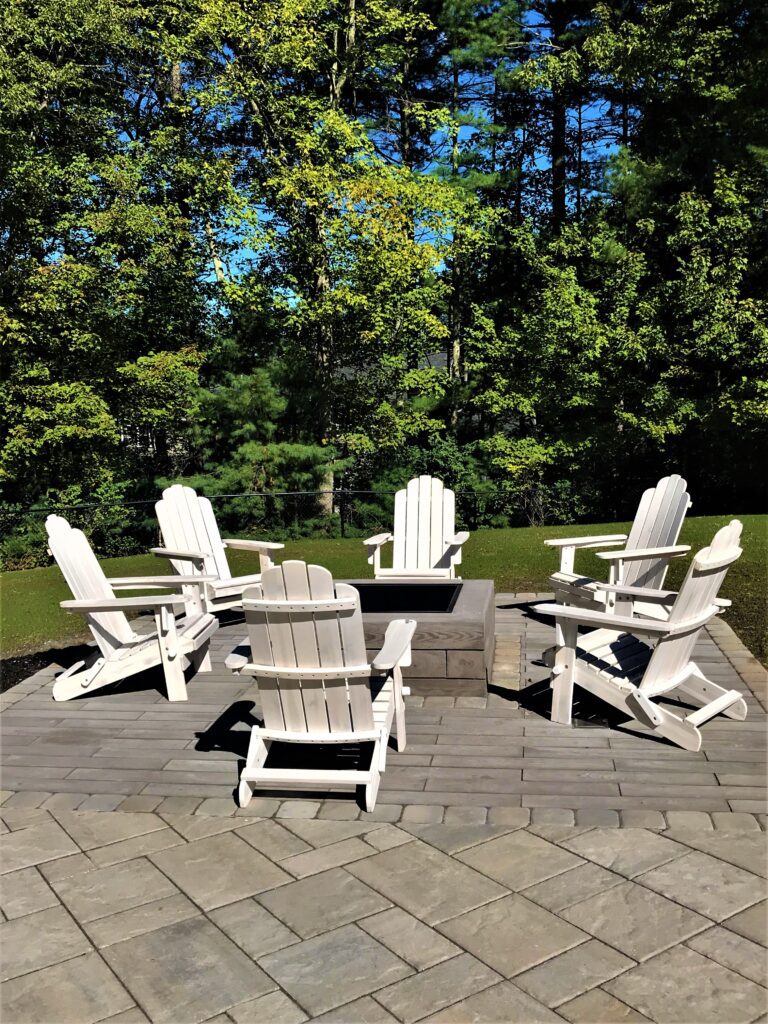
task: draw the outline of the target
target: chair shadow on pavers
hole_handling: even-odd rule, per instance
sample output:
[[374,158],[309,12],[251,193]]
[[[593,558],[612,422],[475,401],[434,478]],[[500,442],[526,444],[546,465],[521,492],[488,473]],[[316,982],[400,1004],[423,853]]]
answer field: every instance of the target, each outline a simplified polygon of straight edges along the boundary
[[[371,763],[373,743],[325,745],[321,744],[304,747],[276,742],[272,744],[265,767],[280,769],[296,768],[311,771],[333,771],[356,770]],[[257,706],[251,699],[235,702],[223,711],[205,731],[196,733],[195,750],[201,752],[221,751],[234,754],[237,759],[237,778],[244,768],[251,728],[264,725]],[[271,797],[306,797],[317,798],[317,790],[292,787],[279,790],[272,788],[263,792]],[[357,795],[353,792],[334,791],[332,799],[354,801]],[[395,742],[390,736],[390,746]]]
[[[196,743],[194,749],[201,752],[221,751],[231,753],[244,761],[246,756],[251,727],[261,725],[261,720],[254,712],[256,706],[252,700],[239,700],[230,705],[209,725],[205,731],[196,733]],[[236,728],[240,724],[244,728]]]

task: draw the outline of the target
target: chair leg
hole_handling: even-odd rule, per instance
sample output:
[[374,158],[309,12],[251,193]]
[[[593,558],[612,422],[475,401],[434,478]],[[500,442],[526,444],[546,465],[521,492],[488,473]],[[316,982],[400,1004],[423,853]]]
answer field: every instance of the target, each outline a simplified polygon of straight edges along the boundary
[[378,792],[380,780],[380,774],[378,770],[373,770],[371,779],[365,787],[365,797],[366,811],[370,812],[374,810]]
[[194,672],[208,672],[212,671],[212,665],[210,653],[210,645],[207,640],[192,656],[190,660]]
[[578,628],[575,622],[567,620],[557,620],[556,625],[556,647],[555,664],[551,677],[552,700],[551,721],[570,726],[572,719],[572,704],[575,669]]
[[245,765],[241,774],[238,793],[238,802],[241,807],[247,806],[250,801],[254,788],[254,783],[247,777],[250,773],[254,773],[265,764],[272,741],[263,739],[257,728],[253,728],[251,732]]
[[[676,686],[681,692],[703,704],[710,704],[716,699],[725,695],[728,691],[722,687],[710,681],[702,674],[698,672],[693,673],[682,683]],[[742,698],[720,712],[727,717],[737,720],[744,720],[747,716],[747,709],[746,702]]]
[[396,740],[397,750],[401,751],[405,749],[406,743],[405,708],[402,691],[402,670],[398,664],[393,670],[394,680]]
[[240,807],[247,807],[253,795],[254,786],[246,780],[241,779],[239,783],[238,792],[238,803]]

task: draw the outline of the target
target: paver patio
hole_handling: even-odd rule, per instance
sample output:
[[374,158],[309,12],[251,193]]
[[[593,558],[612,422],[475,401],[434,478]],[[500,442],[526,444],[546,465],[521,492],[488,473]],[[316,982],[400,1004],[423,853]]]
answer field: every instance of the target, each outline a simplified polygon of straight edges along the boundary
[[19,686],[0,717],[4,790],[0,799],[0,941],[3,951],[2,1018],[5,1024],[167,1021],[174,1024],[327,1021],[468,1022],[759,1021],[768,1013],[765,799],[765,718],[760,674],[722,622],[704,637],[699,655],[720,678],[747,695],[748,722],[710,722],[699,755],[656,742],[635,726],[601,722],[595,704],[579,709],[589,727],[568,729],[548,723],[540,652],[551,640],[551,628],[528,611],[527,601],[500,596],[495,686],[487,701],[428,698],[408,706],[408,749],[391,753],[375,813],[366,816],[344,796],[267,794],[239,812],[231,799],[249,720],[257,711],[259,695],[225,673],[220,663],[243,629],[229,625],[218,634],[215,673],[192,681],[188,705],[168,705],[149,681],[64,705],[50,701],[50,673]]

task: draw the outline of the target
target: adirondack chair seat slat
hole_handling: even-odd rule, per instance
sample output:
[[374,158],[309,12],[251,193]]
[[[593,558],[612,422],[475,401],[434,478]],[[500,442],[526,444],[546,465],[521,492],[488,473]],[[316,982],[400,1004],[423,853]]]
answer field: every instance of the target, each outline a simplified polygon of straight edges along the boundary
[[[694,557],[682,585],[671,603],[666,621],[658,623],[639,617],[596,612],[576,605],[544,604],[537,607],[541,613],[555,616],[558,641],[552,676],[552,721],[570,725],[573,688],[576,684],[630,715],[659,735],[687,750],[699,751],[702,741],[700,726],[720,713],[737,720],[746,719],[747,705],[739,691],[727,690],[708,679],[692,656],[701,629],[721,610],[717,595],[729,566],[740,556],[741,523],[735,520],[717,532],[710,546]],[[685,698],[704,705],[683,718],[652,700],[675,689]],[[654,647],[637,638],[636,633],[656,635]],[[579,624],[599,627],[579,636]]]
[[[187,700],[184,670],[190,663],[195,670],[210,671],[209,640],[219,625],[214,616],[203,611],[200,591],[205,582],[182,583],[183,595],[140,597],[115,597],[113,586],[106,577],[83,533],[58,516],[49,516],[46,522],[50,548],[74,596],[74,600],[61,602],[63,608],[83,612],[99,649],[92,658],[62,673],[54,682],[53,695],[55,700],[66,700],[89,693],[150,668],[162,665],[168,699],[174,701]],[[155,630],[149,634],[139,634],[134,631],[125,614],[125,609],[144,610],[148,608],[154,612]],[[126,589],[140,589],[147,585],[147,577],[130,582],[128,578],[119,578],[118,584]],[[152,577],[155,586],[177,587],[178,580],[167,581]],[[187,612],[176,620],[174,612]]]
[[[252,676],[258,686],[264,725],[252,728],[246,764],[240,778],[239,795],[241,806],[248,805],[255,785],[269,787],[294,782],[303,786],[364,785],[366,809],[373,809],[381,772],[385,770],[387,742],[393,723],[396,727],[398,750],[405,746],[405,726],[401,664],[410,664],[410,645],[416,622],[399,619],[389,625],[385,639],[387,672],[376,671],[365,661],[366,651],[358,591],[347,584],[335,584],[328,570],[296,561],[287,561],[262,573],[261,582],[244,590],[243,605],[249,639],[235,649],[225,662],[231,670]],[[326,770],[303,767],[273,769],[268,763],[270,744],[276,741],[316,744],[374,743],[369,766],[353,771]]]
[[[285,546],[280,542],[229,538],[222,540],[210,500],[200,496],[191,488],[176,484],[166,489],[155,507],[163,538],[163,547],[151,548],[152,553],[170,559],[175,572],[180,575],[207,576],[203,592],[205,612],[213,612],[242,607],[242,593],[245,588],[259,582],[262,572],[273,564],[271,554]],[[260,572],[233,577],[228,561],[225,548],[248,550],[259,554]]]
[[[456,566],[461,563],[463,545],[469,538],[469,532],[455,530],[455,494],[438,479],[423,475],[410,481],[395,497],[394,527],[392,532],[380,533],[364,541],[369,563],[373,566],[375,578],[456,578]],[[381,548],[388,542],[393,542],[392,568],[381,568]]]
[[[615,612],[626,615],[632,610],[637,615],[663,620],[669,612],[647,595],[638,595],[625,588],[639,588],[661,590],[670,560],[688,552],[689,546],[676,544],[686,512],[691,504],[685,480],[676,474],[660,480],[654,488],[650,488],[643,493],[629,535],[613,534],[579,538],[556,538],[545,541],[545,545],[560,549],[560,567],[550,577],[549,583],[559,603]],[[609,584],[616,584],[618,588],[604,588],[599,581],[575,573],[574,564],[576,551],[590,548],[607,547],[616,548],[616,541],[625,541],[619,550],[595,551],[596,557],[609,563]]]

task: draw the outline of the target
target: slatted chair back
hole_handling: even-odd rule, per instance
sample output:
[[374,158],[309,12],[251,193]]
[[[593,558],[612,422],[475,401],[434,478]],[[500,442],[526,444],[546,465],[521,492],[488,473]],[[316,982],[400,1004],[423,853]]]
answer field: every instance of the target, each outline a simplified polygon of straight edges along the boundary
[[[222,580],[232,579],[221,537],[211,503],[207,498],[199,496],[193,488],[177,484],[164,490],[162,499],[156,503],[155,508],[165,547],[174,550],[190,550],[206,552],[206,556],[202,570],[203,574],[215,576]],[[199,572],[188,560],[171,560],[174,569],[181,575],[194,575]]]
[[[697,553],[692,562],[670,612],[669,625],[674,626],[695,620],[710,608],[714,609],[714,603],[729,567],[742,553],[739,543],[742,530],[741,521],[734,520],[718,531],[710,545]],[[701,628],[662,638],[656,646],[639,688],[649,696],[669,689],[669,682],[683,672],[690,661]]]
[[[49,540],[49,548],[73,595],[75,600],[100,599],[114,599],[115,595],[87,539],[81,530],[73,528],[64,517],[50,514],[45,521]],[[108,658],[124,645],[135,640],[136,636],[124,612],[109,612],[87,613],[86,620],[104,657]]]
[[[393,537],[393,569],[412,569],[450,568],[450,560],[446,553],[447,543],[455,535],[455,496],[452,490],[444,486],[441,480],[424,475],[413,479],[396,494]],[[454,559],[460,562],[460,555]]]
[[[655,487],[650,488],[643,493],[625,548],[630,549],[640,549],[666,547],[676,545],[686,512],[691,503],[685,480],[677,474],[660,479]],[[668,566],[668,559],[649,558],[635,561],[625,561],[622,574],[622,583],[627,586],[661,589]]]
[[262,668],[254,673],[258,682],[265,728],[297,733],[349,733],[371,730],[374,724],[370,682],[371,669],[367,661],[359,593],[348,584],[334,582],[330,572],[322,567],[292,560],[264,571],[260,584],[246,588],[243,594],[243,606],[251,647],[251,662]]

